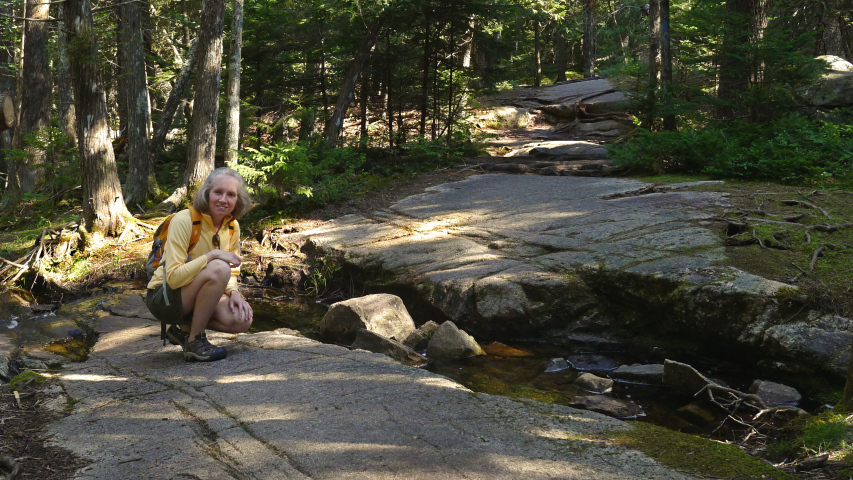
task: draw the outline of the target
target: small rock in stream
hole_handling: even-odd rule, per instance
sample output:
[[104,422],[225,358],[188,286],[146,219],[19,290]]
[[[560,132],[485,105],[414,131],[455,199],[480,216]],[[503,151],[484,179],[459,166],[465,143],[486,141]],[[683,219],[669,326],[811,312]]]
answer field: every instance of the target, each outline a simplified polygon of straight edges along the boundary
[[455,359],[481,355],[486,354],[472,336],[461,330],[451,321],[447,320],[441,325],[432,337],[427,348],[426,356],[431,359],[436,358],[451,359]]
[[794,406],[798,405],[802,398],[801,394],[794,388],[783,384],[760,380],[755,380],[749,388],[748,393],[756,394],[766,403],[770,405],[785,405]]
[[592,395],[588,396],[575,396],[569,403],[570,406],[593,411],[620,419],[626,419],[635,418],[644,414],[643,410],[637,405],[632,402],[616,399],[601,395]]
[[663,383],[664,364],[649,364],[647,365],[635,364],[633,365],[623,365],[614,370],[611,374],[614,378],[627,381],[658,385]]
[[610,392],[614,383],[613,379],[603,378],[599,377],[590,373],[584,373],[577,378],[572,384],[576,387],[594,393],[602,394]]
[[551,358],[544,372],[548,373],[557,372],[571,368],[572,366],[565,358]]

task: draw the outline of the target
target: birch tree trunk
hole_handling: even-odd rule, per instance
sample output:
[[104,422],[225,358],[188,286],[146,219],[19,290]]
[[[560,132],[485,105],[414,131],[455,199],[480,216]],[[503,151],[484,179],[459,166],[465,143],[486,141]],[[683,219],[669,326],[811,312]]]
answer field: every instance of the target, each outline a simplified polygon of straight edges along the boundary
[[145,66],[145,50],[141,6],[136,1],[122,5],[122,33],[125,94],[128,108],[127,117],[128,159],[129,170],[125,185],[126,199],[129,204],[143,202],[150,196],[152,181],[156,182],[153,173],[153,166],[148,152],[149,148],[148,131],[150,123],[150,104],[147,85],[147,74]]
[[243,19],[243,0],[232,0],[232,18],[228,73],[227,100],[227,108],[225,126],[225,161],[226,165],[236,164],[238,159],[240,127],[240,80]]
[[124,202],[109,134],[106,100],[99,63],[99,54],[94,27],[90,0],[66,0],[66,12],[65,25],[68,30],[69,39],[72,75],[77,114],[78,149],[81,161],[81,176],[83,199],[83,224],[86,230],[92,234],[92,240],[97,244],[104,236],[120,234],[130,215]]
[[47,158],[46,151],[26,141],[26,136],[41,136],[50,127],[51,87],[50,59],[48,49],[49,32],[48,27],[49,3],[39,0],[27,0],[25,30],[26,40],[23,53],[23,83],[26,87],[19,91],[21,98],[20,117],[13,139],[13,148],[25,150],[25,158],[17,164],[18,179],[21,193],[34,192],[44,183]]

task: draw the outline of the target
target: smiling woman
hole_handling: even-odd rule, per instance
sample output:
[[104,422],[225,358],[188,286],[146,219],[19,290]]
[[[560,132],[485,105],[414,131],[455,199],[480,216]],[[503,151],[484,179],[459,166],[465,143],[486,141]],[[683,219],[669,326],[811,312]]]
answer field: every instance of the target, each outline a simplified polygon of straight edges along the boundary
[[[166,332],[166,337],[172,344],[181,346],[186,361],[215,361],[226,357],[226,349],[210,344],[205,333],[206,329],[229,333],[243,333],[251,326],[253,315],[252,309],[237,289],[237,277],[241,263],[239,225],[237,221],[248,209],[251,203],[243,178],[231,168],[220,168],[211,173],[196,194],[192,208],[175,214],[170,224],[161,266],[157,269],[149,282],[146,303],[150,311],[162,322],[172,324]],[[190,244],[193,237],[199,238],[195,244]]]

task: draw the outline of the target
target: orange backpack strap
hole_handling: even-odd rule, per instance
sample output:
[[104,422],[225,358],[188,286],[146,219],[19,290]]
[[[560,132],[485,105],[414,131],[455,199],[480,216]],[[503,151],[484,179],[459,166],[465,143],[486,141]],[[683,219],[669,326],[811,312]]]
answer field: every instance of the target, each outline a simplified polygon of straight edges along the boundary
[[187,250],[188,253],[195,247],[199,240],[201,232],[202,226],[202,214],[196,210],[192,207],[189,207],[190,212],[192,221],[192,225],[190,241]]

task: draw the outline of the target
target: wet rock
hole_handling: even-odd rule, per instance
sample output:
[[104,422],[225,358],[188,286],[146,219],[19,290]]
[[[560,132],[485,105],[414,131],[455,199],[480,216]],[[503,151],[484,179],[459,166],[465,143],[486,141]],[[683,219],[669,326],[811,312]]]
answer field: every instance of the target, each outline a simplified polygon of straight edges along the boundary
[[439,324],[431,320],[425,323],[408,335],[402,343],[411,348],[417,350],[424,350],[437,329],[439,328]]
[[573,365],[577,370],[595,372],[609,372],[617,368],[618,364],[613,360],[604,356],[588,354],[581,354],[577,355],[568,356],[567,361]]
[[693,395],[709,384],[717,384],[703,375],[690,365],[666,359],[664,364],[663,383],[674,390],[686,394]]
[[664,364],[649,364],[645,365],[637,364],[633,365],[623,365],[614,370],[610,375],[615,378],[628,381],[650,384],[663,384]]
[[575,396],[569,403],[570,406],[593,411],[620,419],[625,419],[634,418],[644,413],[642,409],[633,402],[616,399],[602,395],[591,395],[589,396]]
[[599,377],[590,373],[584,373],[577,378],[572,384],[576,387],[591,392],[601,394],[611,392],[614,381],[611,379]]
[[411,348],[401,343],[365,329],[360,329],[352,345],[352,349],[360,349],[383,354],[392,358],[406,365],[413,366],[422,366],[428,362],[426,358],[419,354]]
[[749,388],[747,393],[755,394],[759,396],[763,401],[769,405],[785,405],[794,406],[798,405],[802,398],[801,394],[794,388],[786,385],[768,381],[759,380],[755,380]]
[[508,346],[499,342],[493,342],[492,344],[486,345],[480,345],[486,353],[488,355],[503,357],[529,357],[534,355],[529,352]]
[[693,402],[676,410],[676,413],[682,418],[695,425],[705,425],[717,420],[717,414],[709,408],[707,404],[703,402]]
[[333,304],[321,321],[320,330],[322,336],[332,341],[343,343],[350,343],[355,337],[358,331],[363,328],[383,336],[403,341],[415,328],[414,322],[399,297],[388,294],[373,294],[344,301]]
[[486,354],[473,337],[463,331],[458,329],[452,321],[445,321],[434,334],[430,341],[426,352],[426,356],[431,359],[437,358],[450,359],[463,358]]
[[559,372],[571,368],[572,366],[566,359],[557,357],[550,359],[547,366],[545,370],[546,373]]
[[138,294],[130,294],[122,297],[116,305],[109,307],[110,313],[117,316],[127,317],[146,318],[152,320],[157,320],[149,311],[142,296]]

